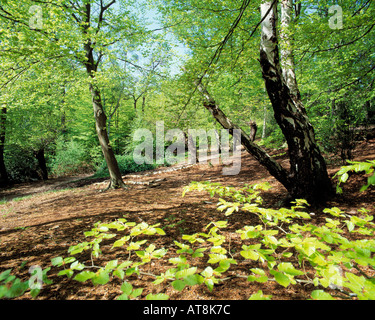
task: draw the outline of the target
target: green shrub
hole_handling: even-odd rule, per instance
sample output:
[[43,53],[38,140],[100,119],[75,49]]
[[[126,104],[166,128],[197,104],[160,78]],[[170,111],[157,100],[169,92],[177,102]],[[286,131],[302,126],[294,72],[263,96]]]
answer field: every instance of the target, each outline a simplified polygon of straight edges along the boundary
[[29,271],[31,277],[27,281],[23,281],[15,276],[11,274],[12,269],[8,269],[0,274],[0,298],[15,298],[23,295],[26,291],[30,290],[30,295],[34,298],[39,294],[41,289],[44,284],[50,285],[53,282],[47,278],[47,273],[51,268],[42,269],[38,268],[32,269],[32,267]]
[[87,161],[86,156],[86,152],[84,148],[80,143],[73,140],[67,141],[67,142],[63,139],[59,139],[56,143],[56,149],[55,154],[50,161],[49,165],[52,175],[57,176],[71,175],[76,174],[90,172],[93,170],[93,166]]
[[31,149],[27,149],[15,144],[6,145],[5,150],[5,155],[4,160],[8,175],[10,180],[17,183],[20,182],[26,182],[40,179],[39,168],[38,163]]
[[347,160],[348,166],[344,166],[336,173],[335,177],[338,177],[338,183],[336,189],[337,193],[342,193],[342,188],[340,187],[341,183],[346,183],[349,178],[349,174],[353,172],[357,173],[362,172],[366,174],[370,175],[367,180],[367,185],[362,186],[361,191],[366,191],[371,185],[375,185],[375,160],[369,160],[365,162],[361,162],[351,161]]
[[[132,155],[116,155],[116,157],[119,167],[121,174],[126,175],[124,174],[133,173],[144,171],[155,169],[157,166],[154,164],[137,164],[134,160]],[[95,175],[97,177],[107,177],[109,176],[109,172],[107,166],[105,162],[103,162],[101,166],[97,171]]]

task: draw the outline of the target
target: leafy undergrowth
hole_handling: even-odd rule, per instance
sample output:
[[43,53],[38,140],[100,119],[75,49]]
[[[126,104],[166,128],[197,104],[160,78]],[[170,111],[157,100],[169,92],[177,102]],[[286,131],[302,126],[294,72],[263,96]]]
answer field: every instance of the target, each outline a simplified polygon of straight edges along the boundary
[[[323,209],[325,222],[318,224],[314,223],[315,214],[308,209],[309,205],[305,200],[297,199],[290,208],[264,208],[261,193],[270,189],[269,183],[252,185],[236,188],[210,182],[193,182],[184,189],[183,196],[187,193],[208,193],[213,198],[218,199],[217,209],[222,213],[222,219],[209,222],[201,233],[183,234],[167,246],[160,246],[159,239],[165,236],[168,229],[165,225],[131,221],[125,216],[109,222],[96,222],[92,228],[84,233],[86,239],[69,247],[66,256],[52,257],[51,266],[42,270],[32,271],[31,281],[20,281],[7,270],[0,275],[0,296],[10,298],[19,296],[30,289],[32,297],[37,296],[41,287],[51,285],[47,272],[52,268],[58,268],[58,278],[66,278],[73,282],[80,283],[90,282],[94,286],[107,286],[112,282],[119,283],[120,294],[115,299],[170,299],[169,288],[181,292],[197,286],[204,286],[211,292],[224,283],[238,278],[249,286],[255,283],[262,285],[275,283],[285,288],[302,285],[314,287],[307,299],[351,299],[370,300],[375,299],[375,239],[375,226],[372,215],[367,209],[361,209],[355,214],[349,214],[336,207]],[[245,214],[253,216],[254,223],[233,230],[229,220],[232,215]],[[157,293],[142,294],[144,287],[134,285],[134,279],[147,277],[157,289]],[[260,290],[247,298],[266,300],[274,298]],[[163,266],[163,272],[155,273],[152,266],[159,261]],[[341,182],[346,182],[346,170],[338,171]],[[107,251],[103,247],[116,254],[116,259],[106,259]]]

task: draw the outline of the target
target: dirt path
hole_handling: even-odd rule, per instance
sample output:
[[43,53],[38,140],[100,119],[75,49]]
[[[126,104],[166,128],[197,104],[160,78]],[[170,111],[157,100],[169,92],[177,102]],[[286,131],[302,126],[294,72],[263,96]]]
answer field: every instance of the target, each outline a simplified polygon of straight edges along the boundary
[[80,185],[92,183],[86,179],[92,175],[88,174],[83,175],[63,177],[50,179],[45,181],[40,181],[29,183],[24,183],[18,184],[7,189],[0,189],[0,200],[5,200],[9,201],[15,198],[19,198],[26,197],[39,194],[50,191],[53,191],[65,188],[73,188]]
[[[203,231],[205,226],[212,221],[223,220],[222,214],[216,210],[216,200],[203,193],[188,193],[185,197],[181,196],[184,187],[192,181],[205,181],[220,182],[226,185],[239,186],[267,181],[274,187],[263,195],[265,206],[273,207],[286,196],[286,190],[262,167],[250,156],[245,151],[242,155],[242,169],[239,175],[223,177],[221,165],[200,164],[183,169],[155,174],[145,173],[124,176],[124,180],[132,180],[143,184],[129,184],[127,190],[113,190],[106,192],[99,192],[108,184],[107,180],[88,181],[86,176],[53,180],[29,185],[25,184],[0,192],[0,197],[11,198],[29,195],[25,199],[10,201],[0,205],[0,273],[12,267],[19,277],[28,277],[28,267],[35,265],[43,267],[50,266],[50,259],[57,256],[66,256],[69,246],[86,240],[82,232],[90,230],[96,221],[110,221],[125,216],[128,221],[155,223],[161,223],[167,235],[156,240],[155,244],[161,247],[169,248],[175,239],[180,239],[183,234],[190,234]],[[179,292],[169,288],[164,291],[173,299],[246,299],[261,288],[265,294],[270,294],[279,299],[306,299],[313,288],[302,286],[285,289],[274,283],[248,285],[247,279],[233,279],[218,287],[211,293],[205,286],[198,286]],[[94,286],[90,283],[82,284],[56,276],[57,269],[50,272],[54,283],[43,290],[38,299],[115,299],[120,293],[120,283],[115,281],[105,286]],[[363,177],[353,177],[351,185],[344,188],[344,195],[339,199],[334,200],[329,204],[349,210],[364,207],[374,210],[375,190],[360,195],[358,191],[363,181]],[[251,216],[242,213],[231,216],[228,220],[231,227],[227,232],[233,232],[245,225],[254,223]],[[144,276],[133,280],[133,285],[146,288],[141,296],[162,291],[163,287],[156,287],[150,283],[154,280]],[[375,139],[369,143],[359,145],[355,153],[356,159],[375,158]],[[158,261],[152,267],[155,274],[166,271],[162,261]],[[288,160],[282,151],[276,151],[275,155],[282,154],[276,158],[282,165],[287,166]],[[329,166],[329,171],[332,176],[338,169],[338,164]],[[119,258],[114,253],[108,250],[106,259]],[[248,266],[243,265],[243,273],[248,272]],[[30,299],[29,293],[20,299]],[[158,183],[146,184],[157,179]],[[25,268],[19,268],[24,262]]]

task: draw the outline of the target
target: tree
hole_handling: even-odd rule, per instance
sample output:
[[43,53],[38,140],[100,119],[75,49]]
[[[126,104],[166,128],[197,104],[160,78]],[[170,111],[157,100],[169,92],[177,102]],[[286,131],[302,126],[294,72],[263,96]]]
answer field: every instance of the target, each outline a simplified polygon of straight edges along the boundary
[[7,109],[6,105],[3,105],[0,112],[0,186],[4,186],[8,185],[9,181],[9,180],[7,172],[5,165],[4,158],[5,140],[6,134],[6,119]]
[[[310,122],[300,96],[294,70],[293,54],[290,48],[292,47],[289,37],[285,30],[281,31],[287,48],[283,54],[285,64],[283,73],[280,62],[277,26],[278,15],[277,10],[277,1],[268,1],[261,4],[261,37],[260,60],[266,87],[274,112],[275,118],[287,141],[290,164],[290,171],[288,175],[288,182],[286,186],[292,197],[300,197],[315,202],[327,199],[333,195],[332,185],[327,172],[325,161],[316,142],[314,130]],[[284,29],[288,28],[291,18],[292,0],[284,0],[282,4],[282,13]]]
[[[0,5],[0,18],[4,25],[12,27],[14,34],[7,33],[4,41],[0,43],[6,53],[12,60],[14,65],[13,70],[19,70],[16,75],[6,82],[16,79],[33,65],[39,65],[48,60],[56,61],[57,60],[74,61],[84,67],[89,81],[89,91],[91,95],[97,135],[110,175],[110,187],[115,188],[124,187],[121,175],[107,132],[107,116],[103,107],[102,96],[100,85],[100,68],[104,61],[106,56],[115,56],[116,46],[124,46],[126,42],[140,42],[146,38],[143,28],[138,22],[134,13],[135,9],[129,10],[129,7],[133,5],[133,1],[98,1],[91,0],[87,1],[67,1],[63,0],[54,2],[32,1],[24,1],[19,5],[14,1],[8,1]],[[36,17],[43,23],[31,23],[29,10],[36,2],[44,16]]]
[[[203,94],[205,106],[219,123],[231,132],[238,127],[219,106],[217,100],[209,89],[215,87],[214,79],[218,73],[224,73],[233,72],[237,67],[241,72],[245,82],[251,83],[255,73],[249,70],[249,61],[253,56],[252,48],[247,45],[260,26],[261,47],[258,56],[267,93],[271,102],[275,119],[282,131],[288,145],[288,151],[290,162],[290,170],[284,168],[265,152],[262,148],[255,144],[247,134],[241,129],[242,142],[245,147],[277,180],[283,184],[293,198],[304,198],[312,202],[320,202],[332,196],[333,192],[332,185],[327,173],[326,164],[317,144],[314,131],[302,102],[297,83],[294,67],[290,25],[293,5],[292,1],[283,1],[281,5],[283,27],[277,31],[278,15],[277,11],[278,1],[264,1],[253,3],[249,1],[235,2],[228,2],[222,4],[207,2],[192,1],[170,5],[177,11],[188,12],[188,15],[195,18],[191,11],[196,9],[198,22],[204,15],[209,24],[206,28],[200,27],[194,29],[193,35],[184,30],[177,29],[177,33],[186,37],[196,61],[202,61],[196,64],[195,69],[198,73],[195,79],[196,88]],[[254,13],[259,3],[261,8],[261,15],[256,22]],[[281,57],[283,61],[280,60],[279,38],[283,44]],[[198,33],[198,40],[194,41],[194,36]],[[215,19],[215,14],[220,17],[220,21]],[[300,12],[299,5],[296,12]],[[209,81],[209,85],[202,84]],[[234,101],[234,106],[239,102]],[[170,15],[167,11],[166,16]]]
[[[95,35],[99,33],[102,27],[105,12],[116,2],[112,1],[105,5],[101,0],[98,12],[96,27],[93,23],[92,6],[91,2],[82,3],[80,14],[80,18],[74,16],[82,34],[84,41],[84,47],[85,59],[82,61],[85,67],[88,75],[92,81],[89,82],[89,89],[91,94],[97,134],[110,175],[110,184],[108,187],[116,188],[125,187],[118,164],[107,133],[107,117],[103,107],[100,89],[95,82],[95,79],[102,56],[102,52],[96,53],[95,50],[96,42],[91,34],[93,28],[95,31]],[[95,58],[95,53],[98,56]]]

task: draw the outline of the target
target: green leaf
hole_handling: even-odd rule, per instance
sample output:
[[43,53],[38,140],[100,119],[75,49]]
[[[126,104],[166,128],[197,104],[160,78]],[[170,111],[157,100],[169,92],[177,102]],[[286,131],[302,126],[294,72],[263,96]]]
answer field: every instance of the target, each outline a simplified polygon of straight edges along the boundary
[[207,250],[207,248],[198,248],[200,249],[195,250],[193,254],[192,253],[192,258],[197,258],[202,257],[204,256],[203,252]]
[[290,275],[295,276],[302,275],[305,273],[301,271],[294,268],[294,266],[290,263],[280,263],[278,266],[278,270]]
[[262,291],[263,290],[259,290],[256,294],[252,294],[248,300],[271,300],[272,295],[265,296]]
[[175,290],[181,291],[185,288],[186,284],[183,280],[176,280],[172,282],[172,285]]
[[112,260],[108,262],[105,267],[105,270],[110,271],[116,268],[118,263],[118,260]]
[[130,296],[134,298],[135,298],[141,295],[143,291],[143,288],[136,288],[138,289],[135,289],[131,292]]
[[264,283],[268,281],[268,277],[266,275],[265,271],[261,269],[257,268],[254,268],[250,270],[257,276],[251,275],[246,279],[249,281],[256,281],[260,283]]
[[75,270],[79,270],[79,271],[84,269],[85,266],[81,263],[78,262],[80,261],[75,261],[71,264],[70,269]]
[[63,258],[61,257],[54,257],[56,258],[52,258],[51,261],[52,265],[55,266],[61,266],[63,263]]
[[108,272],[103,270],[99,274],[92,278],[92,281],[94,285],[104,285],[109,282],[109,276]]
[[123,293],[129,296],[131,293],[133,289],[133,287],[129,282],[125,281],[124,282],[121,286],[121,291],[122,289]]
[[259,259],[259,253],[253,250],[243,250],[245,251],[241,251],[240,254],[246,259],[248,259],[255,260],[255,261]]
[[128,268],[126,271],[126,276],[130,276],[135,273],[139,275],[139,271],[137,267],[131,267],[133,268]]
[[314,300],[335,300],[330,294],[325,292],[322,290],[314,290],[311,295]]
[[74,262],[76,259],[75,257],[66,257],[68,258],[64,258],[64,263],[67,264]]
[[264,275],[265,276],[258,276],[250,275],[249,277],[248,275],[247,281],[251,282],[255,281],[260,283],[264,283],[268,281],[268,277]]
[[158,293],[160,294],[149,294],[146,296],[146,300],[168,300],[169,298],[169,296],[168,295],[163,293]]
[[305,219],[311,219],[310,213],[309,215],[307,212],[298,212],[297,215]]
[[114,242],[113,246],[112,246],[113,248],[118,247],[120,247],[124,245],[130,238],[129,236],[124,236],[126,237],[123,237],[120,239]]
[[289,286],[290,282],[290,280],[286,275],[281,272],[276,271],[274,270],[270,270],[270,272],[273,276],[274,275],[276,282],[277,282],[281,285],[285,287]]
[[40,289],[36,288],[37,289],[31,289],[30,291],[30,295],[34,298],[40,293]]
[[58,276],[66,275],[69,278],[73,276],[74,272],[74,271],[70,269],[66,269],[61,271],[58,273]]
[[344,183],[348,180],[349,176],[348,173],[344,173],[340,178],[340,180],[343,184]]
[[74,280],[81,282],[84,282],[95,277],[96,277],[96,273],[94,272],[89,271],[85,270],[78,274],[74,277]]
[[194,275],[190,275],[184,278],[184,281],[186,285],[192,286],[203,283],[204,278],[201,275],[197,274],[192,274]]
[[182,278],[182,279],[190,275],[192,275],[196,273],[197,269],[197,267],[191,267],[193,268],[184,269],[180,271],[176,272],[176,277],[177,279]]
[[251,271],[256,274],[259,275],[263,276],[264,274],[265,276],[265,271],[262,269],[256,268],[252,268]]
[[0,281],[8,282],[7,281],[7,280],[9,277],[12,270],[13,269],[7,269],[7,270],[1,273],[0,276]]
[[122,263],[116,268],[121,270],[128,267],[134,262],[132,261],[126,261]]
[[375,173],[370,177],[368,179],[368,184],[371,185],[375,185]]
[[186,257],[182,255],[178,256],[180,257],[174,258],[170,258],[169,261],[170,263],[180,265],[186,264]]
[[354,230],[355,226],[353,222],[347,220],[346,222],[347,226],[349,232],[352,232]]
[[214,280],[210,278],[206,279],[204,279],[204,282],[210,291],[212,291],[214,287]]
[[126,295],[125,293],[121,295],[116,299],[119,300],[130,300],[128,295]]
[[222,254],[218,254],[212,253],[214,254],[209,254],[210,260],[209,258],[208,263],[213,264],[217,263],[223,260],[227,259],[227,256]]
[[159,228],[155,228],[156,233],[158,233],[160,235],[166,235],[165,231],[163,229]]
[[212,277],[214,273],[214,272],[213,268],[209,266],[210,267],[206,267],[205,270],[204,269],[201,273],[203,277],[204,276],[206,278]]
[[314,244],[310,242],[306,242],[304,243],[303,243],[302,247],[305,254],[309,257],[315,253],[316,249],[316,248],[315,244]]
[[116,276],[122,280],[123,280],[125,276],[125,272],[121,269],[117,269],[113,271],[113,275]]

